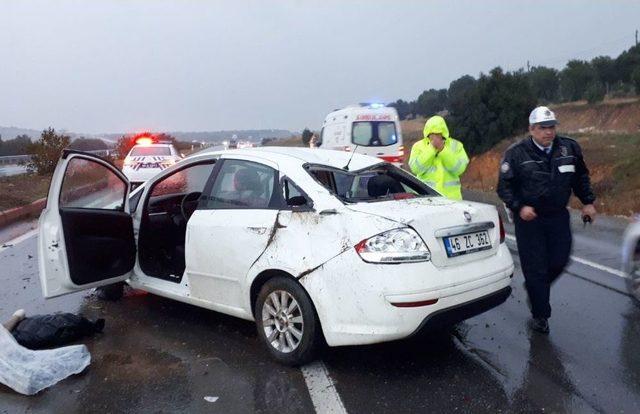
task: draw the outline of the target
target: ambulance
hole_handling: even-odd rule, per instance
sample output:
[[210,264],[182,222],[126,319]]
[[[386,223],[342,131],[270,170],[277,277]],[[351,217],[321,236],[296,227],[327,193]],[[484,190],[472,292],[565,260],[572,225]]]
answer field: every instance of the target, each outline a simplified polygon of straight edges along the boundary
[[354,151],[358,153],[380,158],[401,168],[405,156],[400,124],[398,115],[395,108],[379,104],[360,103],[360,104],[350,105],[342,109],[336,110],[328,114],[324,121],[321,133],[320,144],[322,149],[349,151]]

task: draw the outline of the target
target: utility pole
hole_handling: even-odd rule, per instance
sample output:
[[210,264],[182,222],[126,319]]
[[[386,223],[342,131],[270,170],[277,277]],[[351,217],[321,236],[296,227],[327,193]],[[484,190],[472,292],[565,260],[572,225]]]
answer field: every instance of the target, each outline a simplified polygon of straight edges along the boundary
[[638,29],[636,29],[635,34],[635,45],[638,46]]
[[[528,59],[527,62],[527,72],[530,72],[530,63]],[[636,36],[637,38],[637,34],[636,32]]]

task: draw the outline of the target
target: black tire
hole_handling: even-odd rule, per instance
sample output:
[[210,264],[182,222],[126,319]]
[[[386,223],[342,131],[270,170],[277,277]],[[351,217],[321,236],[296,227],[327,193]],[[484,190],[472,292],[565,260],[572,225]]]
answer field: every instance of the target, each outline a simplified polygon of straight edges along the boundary
[[[271,279],[263,285],[257,297],[255,305],[255,318],[258,335],[274,359],[283,364],[291,366],[303,365],[313,359],[319,346],[321,334],[320,327],[314,306],[306,292],[297,281],[282,275]],[[297,302],[297,307],[291,312],[293,317],[290,321],[299,320],[300,315],[302,319],[302,327],[296,322],[288,322],[279,326],[283,329],[294,329],[302,334],[299,339],[290,332],[287,339],[287,332],[277,331],[276,326],[263,321],[263,310],[266,302],[273,303],[272,293],[276,293],[276,298],[281,292],[285,292]],[[276,335],[274,342],[279,342],[281,335],[286,343],[279,343],[278,346],[285,346],[284,350],[280,350],[268,340],[266,329],[271,329],[271,333]],[[289,346],[289,341],[298,342],[295,347]],[[294,301],[289,301],[290,306]]]
[[124,288],[125,282],[118,282],[118,283],[96,288],[96,295],[99,299],[103,300],[112,301],[116,301],[120,300],[123,296],[124,292]]

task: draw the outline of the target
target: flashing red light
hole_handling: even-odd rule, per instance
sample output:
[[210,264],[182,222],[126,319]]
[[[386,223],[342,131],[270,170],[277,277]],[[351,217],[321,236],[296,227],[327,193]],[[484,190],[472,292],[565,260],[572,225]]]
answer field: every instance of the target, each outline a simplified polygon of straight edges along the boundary
[[135,140],[137,145],[149,145],[153,143],[153,142],[152,138],[148,137],[140,137]]
[[503,221],[501,217],[499,217],[500,233],[500,243],[502,243],[505,241],[505,237],[506,235],[504,226]]

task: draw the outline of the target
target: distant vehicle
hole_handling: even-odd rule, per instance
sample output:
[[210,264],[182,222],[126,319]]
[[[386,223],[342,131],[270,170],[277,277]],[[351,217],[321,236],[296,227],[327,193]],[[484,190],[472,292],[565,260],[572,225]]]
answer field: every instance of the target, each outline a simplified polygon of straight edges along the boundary
[[130,182],[135,186],[141,184],[165,169],[179,161],[183,157],[171,143],[154,143],[151,138],[140,138],[124,159],[122,171]]
[[386,106],[382,104],[359,104],[349,106],[332,112],[327,115],[324,121],[319,142],[319,148],[346,151],[351,151],[380,158],[401,168],[404,161],[405,154],[399,118],[395,108]]
[[239,141],[237,147],[238,148],[251,148],[254,146],[252,142],[248,141]]
[[440,329],[495,307],[508,299],[514,266],[510,252],[504,242],[504,230],[494,205],[448,200],[405,171],[371,156],[305,148],[264,147],[229,151],[204,150],[170,166],[130,194],[127,177],[109,163],[90,154],[65,150],[53,175],[48,201],[39,221],[38,251],[41,286],[46,298],[127,280],[131,287],[256,322],[259,338],[278,362],[295,365],[308,362],[324,339],[331,346],[369,344],[408,337],[421,329]]
[[640,302],[640,216],[635,222],[630,225],[625,232],[623,240],[623,269],[627,276],[627,286],[630,293],[639,304]]
[[228,149],[237,149],[238,147],[238,141],[234,139],[230,139],[226,147]]

